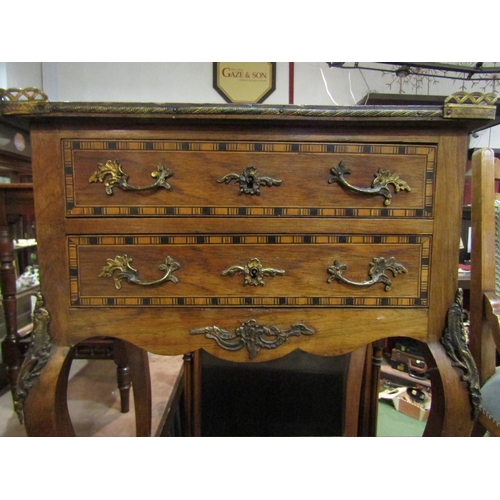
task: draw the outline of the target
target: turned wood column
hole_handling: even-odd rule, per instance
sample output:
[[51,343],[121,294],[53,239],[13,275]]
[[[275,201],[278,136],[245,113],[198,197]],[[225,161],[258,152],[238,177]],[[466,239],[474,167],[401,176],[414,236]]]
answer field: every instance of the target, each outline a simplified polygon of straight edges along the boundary
[[18,345],[17,324],[16,274],[15,261],[15,254],[11,235],[9,229],[6,212],[5,197],[5,193],[0,191],[0,279],[6,328],[6,336],[2,343],[2,353],[3,361],[6,366],[8,380],[13,398],[15,397],[15,391],[17,378],[22,358]]

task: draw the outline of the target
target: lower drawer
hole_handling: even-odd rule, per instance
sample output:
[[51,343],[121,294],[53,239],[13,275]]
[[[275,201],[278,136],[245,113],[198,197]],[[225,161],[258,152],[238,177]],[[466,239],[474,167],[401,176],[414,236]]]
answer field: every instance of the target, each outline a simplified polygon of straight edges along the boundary
[[78,307],[289,307],[426,307],[428,303],[428,282],[431,238],[427,236],[289,235],[245,235],[231,236],[219,235],[195,236],[191,235],[159,236],[90,236],[68,238],[71,306]]

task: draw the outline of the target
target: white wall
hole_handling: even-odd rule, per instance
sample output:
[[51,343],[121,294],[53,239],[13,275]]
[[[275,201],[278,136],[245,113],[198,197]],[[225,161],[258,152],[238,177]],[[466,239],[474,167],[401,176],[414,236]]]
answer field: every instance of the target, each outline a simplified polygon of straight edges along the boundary
[[5,88],[8,86],[7,83],[7,74],[6,70],[7,64],[6,62],[0,62],[0,88]]
[[[213,71],[211,62],[149,63],[89,62],[91,63],[44,63],[44,90],[52,101],[105,101],[212,103],[226,102],[213,87]],[[278,104],[288,102],[288,63],[277,63],[277,90],[266,100],[266,104]]]
[[[104,101],[222,103],[223,99],[213,88],[212,62],[108,62],[46,62],[18,63],[0,63],[0,87],[22,87],[33,86],[42,88],[52,101]],[[369,93],[398,93],[402,91],[409,94],[449,95],[461,89],[463,83],[449,79],[441,79],[436,84],[430,79],[424,79],[420,88],[416,89],[409,83],[400,89],[400,81],[392,74],[384,74],[374,71],[354,69],[350,70],[329,68],[325,62],[295,62],[294,67],[294,104],[305,105],[352,105],[358,103]],[[289,104],[289,62],[277,62],[276,90],[266,99],[265,104]],[[471,138],[471,147],[490,146],[500,148],[500,126],[481,132],[477,138]],[[482,90],[469,84],[464,90]]]
[[[9,87],[35,86],[41,88],[55,101],[125,101],[146,102],[194,102],[213,103],[224,102],[222,98],[213,88],[212,62],[66,62],[0,63],[0,83]],[[396,93],[400,92],[399,81],[394,75],[366,70],[329,68],[325,62],[295,62],[294,67],[294,104],[315,105],[353,105],[369,93]],[[462,82],[443,78],[435,84],[427,78],[418,90],[407,83],[402,89],[404,93],[412,94],[448,95],[461,89]],[[289,62],[277,62],[277,89],[266,99],[266,104],[289,104]],[[469,83],[465,90],[473,89]]]
[[31,87],[42,88],[42,62],[6,62],[4,63],[0,63],[0,87],[4,88],[8,87],[13,88],[18,88]]
[[[386,74],[376,71],[352,69],[329,68],[326,63],[314,62],[295,63],[295,104],[332,105],[353,105],[358,103],[370,93],[399,93],[400,89],[399,80],[394,74]],[[438,84],[430,83],[427,78],[417,90],[410,84],[403,84],[402,91],[409,94],[442,95],[447,96],[460,89],[460,85],[456,83],[452,85],[451,80],[441,80]]]

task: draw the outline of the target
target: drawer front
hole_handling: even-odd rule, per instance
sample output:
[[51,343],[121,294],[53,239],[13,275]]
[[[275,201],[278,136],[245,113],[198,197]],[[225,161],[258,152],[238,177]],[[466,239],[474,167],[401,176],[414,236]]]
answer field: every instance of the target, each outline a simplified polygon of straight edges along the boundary
[[432,217],[435,167],[437,150],[435,146],[413,145],[284,142],[163,141],[129,140],[111,141],[97,140],[62,140],[65,179],[67,216],[92,217],[150,216],[297,217]]
[[68,238],[71,306],[82,307],[326,307],[427,307],[429,260],[431,238],[427,236],[275,235],[240,235],[236,236],[204,235],[157,236],[89,236]]

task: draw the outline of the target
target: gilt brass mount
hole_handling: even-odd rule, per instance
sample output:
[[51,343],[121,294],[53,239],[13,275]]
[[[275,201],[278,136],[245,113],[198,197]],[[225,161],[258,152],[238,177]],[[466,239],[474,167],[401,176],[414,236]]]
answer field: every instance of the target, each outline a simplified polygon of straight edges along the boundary
[[379,169],[376,174],[371,187],[367,188],[362,188],[351,185],[345,178],[344,176],[351,173],[351,170],[342,159],[337,167],[332,167],[330,172],[334,175],[329,179],[328,183],[337,183],[342,186],[353,191],[365,194],[374,195],[382,195],[385,199],[383,204],[387,206],[391,204],[392,194],[388,188],[388,184],[392,184],[396,193],[402,190],[410,192],[411,190],[410,186],[404,181],[400,179],[399,174],[390,172],[389,170],[383,169]]
[[113,277],[116,289],[121,289],[123,280],[139,285],[148,286],[157,285],[171,280],[174,283],[178,283],[178,279],[173,273],[180,268],[180,264],[176,262],[169,256],[166,257],[165,262],[158,267],[159,270],[165,272],[164,276],[158,280],[146,282],[141,281],[138,277],[138,271],[130,266],[133,259],[124,254],[123,256],[117,256],[113,259],[107,259],[107,265],[103,267],[98,276],[101,277]]
[[285,274],[285,270],[281,270],[270,268],[264,268],[258,258],[251,258],[245,266],[234,265],[220,273],[224,276],[232,276],[237,273],[243,275],[244,275],[244,285],[262,286],[265,284],[263,278],[265,276],[281,276]]
[[341,273],[347,269],[347,265],[341,263],[337,260],[335,260],[333,265],[327,268],[328,272],[332,275],[328,278],[327,282],[337,281],[356,286],[370,286],[379,283],[385,283],[385,291],[389,291],[392,287],[392,283],[390,279],[385,273],[386,269],[392,272],[394,276],[400,273],[407,273],[407,269],[403,265],[396,262],[394,257],[387,259],[383,257],[375,257],[370,264],[369,275],[371,279],[363,282],[354,282],[345,278]]
[[0,89],[0,100],[19,102],[32,102],[48,101],[48,96],[41,90],[37,88],[33,87],[27,87],[25,88],[14,88]]
[[139,187],[132,186],[128,183],[129,175],[125,173],[119,160],[108,160],[105,164],[99,163],[98,168],[89,179],[89,183],[98,182],[104,182],[106,178],[105,187],[106,192],[109,196],[113,194],[113,188],[116,187],[125,191],[141,191],[159,188],[171,189],[171,185],[166,180],[174,174],[169,168],[165,167],[160,163],[157,166],[157,171],[151,172],[151,177],[156,178],[156,181],[150,185]]
[[278,347],[288,340],[289,337],[294,336],[306,335],[309,336],[314,334],[314,330],[308,328],[302,324],[294,324],[287,330],[281,330],[275,326],[267,326],[258,324],[255,319],[251,319],[244,322],[236,329],[234,335],[228,331],[215,326],[209,326],[197,329],[190,330],[190,334],[204,334],[206,338],[215,340],[218,345],[223,348],[230,351],[237,351],[245,347],[248,349],[250,359],[254,359],[262,348],[269,349],[273,349]]
[[462,118],[485,119],[495,119],[496,113],[496,105],[497,97],[495,93],[489,93],[473,92],[469,93],[465,92],[457,92],[446,98],[444,105],[444,118]]
[[17,385],[14,396],[14,407],[19,419],[20,423],[24,423],[24,405],[31,389],[49,360],[52,350],[53,343],[49,334],[48,327],[51,319],[49,313],[45,307],[43,297],[39,292],[36,296],[36,301],[33,313],[33,326],[32,339],[30,343],[19,372]]
[[239,194],[260,195],[260,186],[277,186],[281,185],[283,181],[274,179],[270,177],[261,177],[256,167],[250,166],[244,170],[242,174],[230,173],[217,180],[218,183],[224,183],[228,184],[233,180],[240,184],[240,189]]
[[478,370],[468,346],[468,340],[464,324],[464,320],[465,316],[463,308],[463,291],[458,289],[455,297],[455,301],[448,310],[445,329],[441,338],[441,342],[445,349],[448,356],[452,361],[453,366],[461,369],[463,373],[461,379],[467,383],[469,387],[472,412],[472,416],[476,417],[480,409],[481,403],[481,394]]

